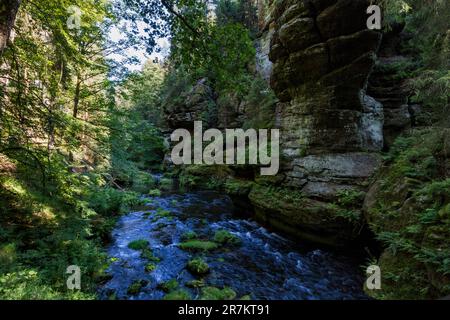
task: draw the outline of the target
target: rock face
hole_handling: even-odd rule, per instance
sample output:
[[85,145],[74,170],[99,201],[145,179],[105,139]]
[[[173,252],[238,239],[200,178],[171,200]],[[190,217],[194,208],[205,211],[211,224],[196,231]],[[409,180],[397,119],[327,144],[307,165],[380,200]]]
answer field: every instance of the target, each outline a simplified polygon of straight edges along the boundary
[[217,115],[216,112],[216,103],[214,99],[214,95],[211,89],[207,84],[205,79],[200,79],[189,92],[181,92],[179,99],[171,100],[170,104],[166,104],[163,108],[165,113],[165,120],[170,128],[183,128],[192,129],[194,121],[203,121],[208,124],[212,124],[216,122]]
[[415,68],[412,58],[402,54],[401,44],[406,36],[402,31],[404,26],[399,24],[395,24],[390,31],[384,34],[382,43],[378,54],[379,56],[369,81],[367,92],[373,97],[383,104],[384,116],[384,125],[383,129],[384,145],[386,149],[390,147],[397,136],[404,131],[410,128],[414,123],[414,118],[419,118],[420,110],[418,105],[408,105],[408,97],[412,94],[408,84],[408,73]]
[[[383,147],[383,105],[366,94],[367,83],[376,61],[376,53],[381,43],[381,34],[367,29],[366,24],[367,17],[366,10],[371,2],[364,0],[284,0],[273,2],[269,1],[270,14],[266,15],[266,24],[273,27],[269,56],[273,66],[270,82],[280,101],[278,119],[281,132],[281,148],[283,159],[283,169],[281,182],[277,179],[278,187],[294,190],[302,195],[302,204],[282,209],[282,205],[272,208],[266,203],[275,199],[269,197],[268,186],[256,187],[249,196],[259,215],[276,222],[277,226],[285,229],[298,236],[330,243],[343,244],[354,237],[350,223],[344,219],[337,219],[334,205],[342,194],[356,193],[364,190],[368,179],[380,165],[379,152]],[[321,237],[317,235],[331,230],[340,230],[334,238],[330,235]]]

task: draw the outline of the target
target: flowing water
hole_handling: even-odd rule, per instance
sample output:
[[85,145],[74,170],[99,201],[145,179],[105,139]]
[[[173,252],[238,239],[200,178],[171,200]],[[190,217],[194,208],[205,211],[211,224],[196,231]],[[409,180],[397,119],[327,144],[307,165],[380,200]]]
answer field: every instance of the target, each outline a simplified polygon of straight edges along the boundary
[[[183,289],[188,290],[194,298],[198,298],[201,290],[183,287],[185,283],[197,278],[186,269],[186,265],[189,260],[200,255],[209,264],[211,271],[203,278],[208,286],[229,287],[237,292],[237,298],[248,294],[254,299],[366,299],[362,287],[361,270],[354,260],[329,252],[317,249],[309,249],[265,229],[253,221],[233,215],[233,204],[227,196],[213,192],[194,192],[183,194],[171,194],[158,197],[152,197],[147,210],[129,213],[121,218],[112,234],[113,240],[108,252],[112,262],[108,270],[111,279],[100,289],[101,296],[105,299],[112,295],[120,299],[162,299],[165,293],[157,288],[159,283],[175,278]],[[213,251],[198,254],[182,250],[177,246],[186,232],[193,231],[202,239],[211,239],[217,230],[226,230],[240,239],[241,246],[225,246]],[[127,248],[130,241],[144,239],[148,241],[155,256],[161,259],[152,273],[145,271],[146,262],[141,256],[141,252]],[[146,284],[139,293],[131,295],[126,292],[133,281],[146,280]],[[170,215],[158,216],[157,207],[169,211]]]

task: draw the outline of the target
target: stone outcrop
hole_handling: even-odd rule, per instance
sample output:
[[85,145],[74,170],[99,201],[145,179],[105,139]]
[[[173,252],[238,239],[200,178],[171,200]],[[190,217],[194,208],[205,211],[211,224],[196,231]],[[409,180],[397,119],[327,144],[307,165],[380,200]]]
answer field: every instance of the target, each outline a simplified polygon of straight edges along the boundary
[[165,115],[165,120],[170,128],[185,128],[189,129],[193,128],[194,121],[203,121],[208,124],[215,123],[217,116],[215,107],[216,103],[214,97],[214,93],[208,85],[206,79],[200,79],[193,87],[190,91],[184,92],[180,92],[179,98],[167,101],[163,108]]
[[409,105],[408,98],[412,95],[410,87],[408,83],[408,75],[415,67],[412,57],[402,54],[402,49],[401,44],[405,42],[407,35],[402,33],[404,25],[400,24],[394,24],[389,32],[384,34],[383,39],[378,55],[379,56],[369,81],[367,93],[383,104],[384,118],[383,134],[384,138],[384,146],[386,149],[390,147],[397,136],[406,130],[412,127],[415,118],[419,118],[420,111],[420,106],[416,105]]
[[[381,34],[366,28],[366,9],[371,1],[329,0],[283,0],[270,3],[265,25],[273,27],[269,56],[273,64],[271,85],[280,100],[278,120],[282,142],[283,170],[281,179],[277,179],[277,187],[294,190],[302,196],[301,203],[287,208],[283,205],[272,207],[267,203],[276,199],[269,197],[271,186],[260,186],[252,191],[250,198],[256,208],[258,215],[297,236],[326,243],[342,244],[356,236],[352,231],[351,222],[336,217],[334,205],[342,194],[360,192],[366,188],[368,179],[380,165],[379,151],[383,148],[383,105],[366,93],[367,83],[376,61],[376,56],[381,40]],[[333,239],[333,231],[339,230]]]

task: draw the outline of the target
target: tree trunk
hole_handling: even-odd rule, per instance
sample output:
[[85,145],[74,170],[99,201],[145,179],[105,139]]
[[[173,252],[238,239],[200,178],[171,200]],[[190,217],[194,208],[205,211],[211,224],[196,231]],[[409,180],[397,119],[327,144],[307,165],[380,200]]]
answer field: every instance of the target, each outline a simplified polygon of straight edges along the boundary
[[76,118],[77,118],[78,114],[78,109],[80,100],[81,86],[81,77],[78,73],[77,78],[75,92],[73,107],[73,117]]
[[0,55],[6,47],[8,43],[10,37],[11,31],[14,25],[16,17],[21,1],[22,0],[2,0],[0,6]]

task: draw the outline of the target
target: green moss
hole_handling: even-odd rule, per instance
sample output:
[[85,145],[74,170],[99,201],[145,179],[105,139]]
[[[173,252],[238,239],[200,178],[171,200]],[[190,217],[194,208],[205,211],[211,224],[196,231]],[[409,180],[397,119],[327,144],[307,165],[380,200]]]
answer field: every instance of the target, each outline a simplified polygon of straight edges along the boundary
[[178,281],[176,279],[172,279],[165,282],[158,284],[158,288],[165,292],[171,292],[177,289],[179,285]]
[[209,272],[209,268],[208,264],[202,259],[200,258],[196,258],[191,260],[187,263],[187,269],[192,273],[196,275],[203,275]]
[[163,299],[166,300],[191,300],[192,298],[190,294],[190,293],[185,290],[180,289],[180,290],[173,291],[169,293],[166,294]]
[[178,245],[181,249],[189,251],[208,251],[213,250],[218,248],[220,246],[216,243],[211,241],[197,240],[190,240],[181,243]]
[[205,283],[203,279],[198,280],[196,279],[194,280],[189,281],[185,284],[187,287],[194,288],[200,288],[205,286]]
[[148,263],[145,267],[145,271],[150,272],[154,271],[155,270],[157,266],[153,263]]
[[225,192],[230,195],[242,196],[246,196],[250,193],[252,186],[253,188],[254,183],[253,181],[238,179],[232,178],[228,178],[225,183],[224,186]]
[[214,241],[223,245],[228,244],[233,245],[237,245],[241,244],[241,240],[237,237],[226,230],[217,230],[214,236]]
[[214,287],[208,286],[210,287],[206,287],[202,288],[200,300],[232,300],[236,298],[236,292],[230,288],[226,287],[222,289],[221,289]]
[[135,295],[139,293],[142,289],[142,288],[148,284],[148,281],[144,280],[136,280],[128,287],[127,292],[130,295]]
[[165,218],[169,219],[170,221],[172,218],[172,216],[170,211],[162,209],[163,208],[158,208],[156,211],[155,216],[154,214],[154,219],[153,219],[155,222],[160,219]]
[[152,251],[148,248],[142,250],[141,255],[142,258],[148,261],[157,263],[160,262],[161,259],[160,258],[155,256]]
[[192,240],[197,239],[198,237],[197,233],[196,233],[193,231],[187,231],[189,232],[185,232],[181,237],[183,241]]
[[131,242],[128,244],[128,248],[135,250],[143,250],[147,248],[148,248],[149,243],[147,240],[139,239],[141,240],[136,240]]

